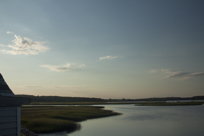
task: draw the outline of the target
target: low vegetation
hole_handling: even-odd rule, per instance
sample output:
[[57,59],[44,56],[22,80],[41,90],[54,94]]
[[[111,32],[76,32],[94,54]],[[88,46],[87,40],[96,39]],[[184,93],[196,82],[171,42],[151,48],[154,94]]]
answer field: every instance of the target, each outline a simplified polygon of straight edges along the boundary
[[22,110],[22,126],[36,133],[47,133],[63,131],[71,132],[80,128],[80,126],[78,122],[86,120],[95,118],[111,116],[115,115],[119,115],[120,114],[109,110],[104,110],[103,107],[95,106],[30,106],[28,107],[23,107]]
[[196,105],[200,105],[204,104],[204,102],[167,102],[163,101],[165,102],[140,102],[136,103],[136,106],[185,106]]

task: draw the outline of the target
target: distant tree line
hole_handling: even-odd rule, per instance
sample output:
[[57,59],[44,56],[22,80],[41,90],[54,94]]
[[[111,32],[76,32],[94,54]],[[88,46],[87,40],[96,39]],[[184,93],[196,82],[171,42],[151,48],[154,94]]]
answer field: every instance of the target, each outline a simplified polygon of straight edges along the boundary
[[99,98],[95,98],[79,97],[69,97],[53,96],[41,96],[25,95],[17,95],[17,96],[29,98],[31,102],[102,102],[106,100]]
[[121,99],[109,99],[109,101],[174,101],[174,100],[176,101],[179,100],[177,101],[182,100],[204,100],[204,96],[195,96],[191,97],[164,97],[152,98],[148,98],[134,99],[123,99],[125,98]]
[[118,99],[107,99],[97,98],[81,97],[70,97],[54,96],[42,96],[26,95],[16,95],[20,97],[25,97],[30,99],[31,102],[112,102],[123,101],[121,102],[130,101],[162,101],[183,100],[204,100],[204,96],[200,96],[186,97],[168,97],[154,98],[150,98],[134,99],[124,99],[126,98]]

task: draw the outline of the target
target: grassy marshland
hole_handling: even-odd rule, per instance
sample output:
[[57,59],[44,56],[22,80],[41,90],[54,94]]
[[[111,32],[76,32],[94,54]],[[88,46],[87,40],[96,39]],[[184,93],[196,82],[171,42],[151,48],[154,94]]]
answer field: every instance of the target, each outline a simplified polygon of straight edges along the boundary
[[139,106],[185,106],[196,105],[200,105],[204,104],[204,102],[139,102],[134,105]]
[[22,126],[36,133],[46,133],[64,131],[71,132],[80,128],[80,126],[77,122],[83,121],[89,119],[95,118],[104,117],[115,115],[119,115],[120,114],[109,110],[104,110],[103,107],[87,106],[59,106],[61,107],[53,106],[39,106],[35,107],[22,107]]

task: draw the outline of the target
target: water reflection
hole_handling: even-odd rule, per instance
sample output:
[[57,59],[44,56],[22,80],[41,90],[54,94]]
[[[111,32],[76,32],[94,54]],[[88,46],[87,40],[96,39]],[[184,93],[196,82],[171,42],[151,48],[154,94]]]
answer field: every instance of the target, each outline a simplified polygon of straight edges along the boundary
[[133,113],[128,115],[123,118],[125,120],[135,121],[140,120],[169,120],[176,119],[178,117],[178,113],[170,111],[171,110],[167,110],[149,109],[150,110],[142,109],[143,110],[134,108],[132,109],[137,110],[134,113],[133,115]]

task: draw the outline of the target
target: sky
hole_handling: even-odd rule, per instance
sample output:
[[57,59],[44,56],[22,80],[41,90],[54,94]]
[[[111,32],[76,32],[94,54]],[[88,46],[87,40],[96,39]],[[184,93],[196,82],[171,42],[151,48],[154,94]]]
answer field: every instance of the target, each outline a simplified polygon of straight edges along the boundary
[[204,15],[204,0],[89,0],[0,0],[0,71],[15,94],[44,95],[49,95],[81,97],[120,98],[136,98],[159,97],[181,96],[186,97],[200,95],[204,95]]

